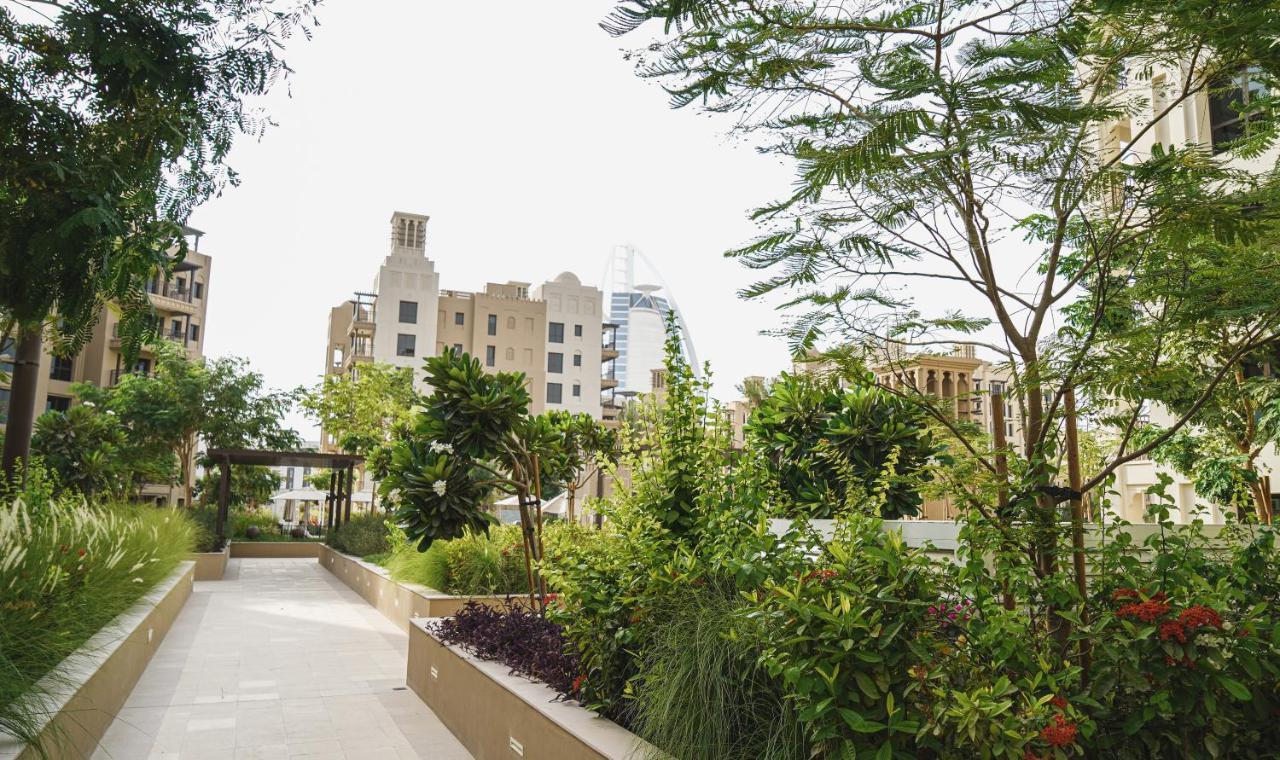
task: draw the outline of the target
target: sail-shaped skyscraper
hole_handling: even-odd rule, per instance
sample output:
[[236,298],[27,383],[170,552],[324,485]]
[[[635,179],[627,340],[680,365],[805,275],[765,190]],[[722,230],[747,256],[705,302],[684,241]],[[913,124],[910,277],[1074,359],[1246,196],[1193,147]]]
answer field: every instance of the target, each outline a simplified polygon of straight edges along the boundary
[[673,312],[680,332],[685,355],[699,376],[701,370],[687,324],[668,285],[649,259],[632,245],[620,245],[613,249],[607,266],[603,285],[610,322],[616,326],[616,349],[618,355],[611,369],[619,394],[647,393],[652,390],[652,371],[663,367],[666,316]]

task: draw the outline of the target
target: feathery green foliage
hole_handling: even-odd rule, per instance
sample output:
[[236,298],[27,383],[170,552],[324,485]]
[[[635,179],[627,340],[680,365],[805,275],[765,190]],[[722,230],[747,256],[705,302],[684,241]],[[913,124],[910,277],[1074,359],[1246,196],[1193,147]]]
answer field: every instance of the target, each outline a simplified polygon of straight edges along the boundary
[[[0,728],[31,743],[45,718],[49,695],[38,690],[36,684],[101,629],[109,630],[110,622],[172,571],[194,546],[195,526],[178,510],[113,505],[93,506],[71,499],[36,505],[17,498],[0,507],[0,638]],[[65,681],[54,676],[55,687]]]

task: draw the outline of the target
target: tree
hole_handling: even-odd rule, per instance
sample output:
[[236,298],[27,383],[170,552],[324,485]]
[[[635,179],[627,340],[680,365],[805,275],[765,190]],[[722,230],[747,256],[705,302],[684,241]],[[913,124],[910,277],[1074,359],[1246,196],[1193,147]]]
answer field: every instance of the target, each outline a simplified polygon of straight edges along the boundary
[[589,415],[582,413],[574,414],[559,410],[553,410],[544,415],[557,435],[556,454],[546,464],[549,479],[567,492],[566,520],[576,522],[575,503],[577,491],[584,486],[599,472],[603,462],[610,461],[617,447],[615,434]]
[[[255,507],[265,504],[278,490],[283,482],[281,477],[269,467],[261,466],[238,466],[231,469],[228,505]],[[210,469],[197,483],[196,494],[201,504],[208,504],[217,500],[220,487],[220,473]]]
[[302,408],[318,422],[324,434],[333,436],[342,450],[365,457],[367,468],[377,480],[384,476],[389,459],[388,448],[395,432],[407,426],[412,418],[414,408],[422,401],[414,388],[412,370],[387,364],[361,364],[355,375],[327,375],[319,385],[309,389],[298,388],[297,394]]
[[266,93],[289,69],[280,55],[283,42],[298,30],[309,35],[316,0],[156,0],[147,3],[106,0],[4,0],[0,2],[0,215],[0,332],[18,337],[8,428],[0,474],[12,478],[29,447],[44,330],[51,329],[60,354],[73,354],[86,342],[105,302],[114,300],[122,309],[122,340],[129,355],[160,329],[143,287],[156,272],[167,273],[186,254],[181,225],[197,205],[237,178],[224,162],[236,133],[261,133],[268,122],[250,101]]
[[395,504],[394,519],[423,552],[436,540],[458,538],[468,531],[486,531],[497,519],[486,509],[494,492],[515,495],[518,500],[531,595],[539,607],[546,590],[535,574],[535,564],[542,559],[541,512],[537,509],[542,486],[560,452],[556,447],[560,439],[547,417],[529,415],[530,398],[523,373],[487,373],[476,358],[450,349],[425,361],[426,382],[434,389],[416,414],[412,424],[393,445],[387,475],[380,487],[385,497]]
[[[1270,11],[1259,5],[1225,5],[1199,0],[1152,4],[1122,0],[1008,4],[903,2],[812,4],[750,0],[637,0],[621,4],[604,26],[621,35],[655,19],[665,22],[666,37],[636,55],[642,75],[664,78],[674,107],[700,103],[712,111],[737,114],[741,130],[763,137],[764,149],[796,163],[796,190],[755,213],[767,232],[729,255],[768,275],[743,295],[791,292],[785,307],[801,310],[784,331],[798,353],[827,340],[858,350],[868,365],[906,369],[912,352],[959,343],[992,352],[1013,375],[1025,434],[1016,446],[1027,464],[1002,520],[1030,522],[1028,555],[1038,577],[1056,573],[1059,487],[1054,467],[1067,393],[1091,378],[1080,375],[1099,338],[1095,327],[1129,283],[1120,275],[1134,257],[1177,236],[1209,230],[1220,239],[1252,234],[1277,222],[1273,187],[1195,146],[1171,147],[1147,158],[1098,142],[1110,123],[1146,109],[1151,91],[1127,83],[1158,63],[1187,72],[1161,91],[1162,115],[1208,92],[1228,91],[1224,77],[1249,66],[1272,88],[1280,71],[1280,51],[1254,38],[1268,28]],[[903,392],[954,433],[988,472],[997,471],[996,459],[956,426],[949,409],[907,378]],[[1159,441],[1135,448],[1126,437],[1083,482],[1085,492],[1099,486],[1120,466],[1150,451]],[[1175,362],[1158,334],[1127,366],[1164,368]],[[1227,335],[1226,367],[1270,338],[1250,332]],[[1255,155],[1275,141],[1275,125],[1263,120],[1240,145]],[[1067,307],[1095,316],[1084,329],[1052,332]],[[936,288],[923,308],[903,288],[923,282]],[[1166,337],[1195,327],[1179,319],[1154,326]],[[1221,323],[1231,310],[1209,302],[1201,319]],[[1280,301],[1256,292],[1254,308],[1276,313]],[[1135,140],[1154,129],[1155,120],[1141,120],[1129,137]],[[1225,372],[1215,372],[1196,399],[1211,395]]]
[[[1135,410],[1148,411],[1153,401],[1187,424],[1151,454],[1196,480],[1197,493],[1224,506],[1238,505],[1237,495],[1243,492],[1260,522],[1271,522],[1270,495],[1257,461],[1266,446],[1280,443],[1280,382],[1273,373],[1280,365],[1280,315],[1274,307],[1274,293],[1280,286],[1280,268],[1277,264],[1280,230],[1264,229],[1255,234],[1223,239],[1209,234],[1170,234],[1158,248],[1130,256],[1124,268],[1129,286],[1118,293],[1098,331],[1100,349],[1085,369],[1104,385],[1109,395],[1126,400]],[[1171,361],[1133,373],[1133,359],[1154,352],[1153,341]],[[1129,434],[1137,441],[1148,442],[1166,431],[1167,426],[1138,427]],[[1240,354],[1241,340],[1260,342],[1262,347]],[[1174,331],[1163,327],[1170,324],[1184,326]]]
[[78,405],[65,411],[48,411],[37,420],[32,443],[32,450],[55,475],[58,486],[80,493],[87,499],[103,494],[118,498],[123,496],[133,479],[123,459],[129,445],[124,429],[114,416],[101,413],[93,407]]
[[922,501],[920,492],[930,460],[939,453],[923,412],[915,405],[876,386],[872,376],[859,377],[856,384],[845,390],[836,377],[785,373],[775,381],[750,418],[747,427],[748,445],[759,449],[776,471],[780,488],[804,514],[818,518],[832,518],[854,493],[869,496],[891,464],[893,472],[881,505],[881,516],[891,519],[918,515]]
[[178,459],[187,505],[192,503],[194,485],[192,472],[198,447],[201,443],[210,448],[261,448],[275,450],[295,450],[301,442],[297,432],[283,427],[283,418],[293,404],[291,394],[266,390],[261,375],[251,370],[245,360],[234,357],[191,361],[181,351],[166,348],[158,353],[153,376],[127,375],[113,388],[95,389],[85,397],[112,411],[140,438],[168,447]]

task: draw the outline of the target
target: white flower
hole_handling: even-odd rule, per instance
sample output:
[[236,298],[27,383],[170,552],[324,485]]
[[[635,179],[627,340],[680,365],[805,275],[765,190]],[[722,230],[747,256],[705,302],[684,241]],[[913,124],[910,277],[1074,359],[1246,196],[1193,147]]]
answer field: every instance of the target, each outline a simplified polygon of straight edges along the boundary
[[432,487],[437,495],[442,497],[446,494],[447,488],[447,484],[445,480],[438,480],[434,482]]
[[94,402],[90,401],[85,401],[81,403],[83,404],[82,405],[88,408],[93,408],[96,406]]
[[433,442],[430,447],[432,452],[437,453],[444,452],[449,454],[453,453],[453,448],[451,444],[447,443]]

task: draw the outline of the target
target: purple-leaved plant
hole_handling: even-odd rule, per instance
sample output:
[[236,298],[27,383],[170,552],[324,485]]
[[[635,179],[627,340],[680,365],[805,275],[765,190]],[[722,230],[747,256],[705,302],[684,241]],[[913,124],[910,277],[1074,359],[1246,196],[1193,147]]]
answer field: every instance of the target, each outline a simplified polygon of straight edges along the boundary
[[579,674],[578,658],[570,653],[560,627],[537,614],[508,601],[505,606],[494,608],[471,601],[454,616],[438,621],[432,625],[432,632],[446,644],[460,646],[481,659],[500,662],[508,666],[514,674],[526,676],[545,683],[567,698],[575,697],[575,682]]

